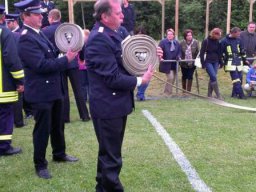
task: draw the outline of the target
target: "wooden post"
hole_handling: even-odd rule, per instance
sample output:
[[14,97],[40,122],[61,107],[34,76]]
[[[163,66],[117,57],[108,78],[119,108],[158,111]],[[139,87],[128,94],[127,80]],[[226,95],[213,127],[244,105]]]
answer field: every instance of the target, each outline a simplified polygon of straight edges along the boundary
[[165,24],[165,0],[163,0],[161,1],[162,9],[162,32],[161,30],[162,40],[164,38]]
[[5,13],[8,14],[9,13],[8,8],[8,0],[5,0]]
[[175,35],[176,39],[178,39],[179,25],[179,0],[176,0],[175,9]]
[[231,0],[228,0],[227,15],[227,20],[226,33],[227,35],[230,31],[230,27],[231,17],[231,2],[232,4]]
[[206,4],[206,16],[205,31],[205,38],[208,37],[209,29],[209,5],[211,4],[213,0],[205,0],[207,1]]
[[68,0],[68,5],[69,19],[69,23],[74,23],[74,16],[73,11],[74,1],[72,0]]
[[255,2],[255,0],[248,0],[250,4],[249,15],[249,22],[252,21],[253,21],[253,5]]

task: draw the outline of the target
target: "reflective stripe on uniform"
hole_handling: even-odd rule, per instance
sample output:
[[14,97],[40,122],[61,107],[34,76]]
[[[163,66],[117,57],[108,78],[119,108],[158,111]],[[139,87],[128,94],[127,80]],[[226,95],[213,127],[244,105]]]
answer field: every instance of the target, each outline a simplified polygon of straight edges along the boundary
[[7,140],[11,140],[12,139],[12,135],[0,135],[0,141]]
[[20,71],[12,72],[11,73],[14,79],[19,79],[24,77],[24,70],[18,70]]
[[241,80],[239,78],[234,80],[233,79],[232,84],[233,84],[237,82],[241,82]]
[[18,101],[18,92],[16,91],[11,91],[7,92],[0,92],[0,103],[5,103],[14,102]]

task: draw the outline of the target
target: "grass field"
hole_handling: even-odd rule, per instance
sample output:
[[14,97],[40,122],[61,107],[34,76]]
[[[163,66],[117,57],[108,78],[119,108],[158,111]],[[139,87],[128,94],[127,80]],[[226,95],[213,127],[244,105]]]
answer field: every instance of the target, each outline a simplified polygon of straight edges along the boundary
[[[185,174],[175,160],[162,139],[142,113],[143,108],[148,110],[161,124],[181,149],[200,177],[213,192],[256,192],[256,136],[255,113],[229,108],[222,107],[194,97],[175,97],[150,100],[143,102],[136,102],[136,109],[129,117],[123,147],[123,168],[121,174],[121,179],[126,192],[190,192],[194,191]],[[51,159],[51,146],[48,147],[47,158],[49,162],[49,169],[53,176],[52,180],[43,180],[36,177],[34,170],[32,160],[33,149],[31,136],[33,128],[33,120],[29,120],[29,125],[25,128],[14,130],[13,145],[22,147],[23,153],[17,156],[0,158],[1,173],[0,178],[0,191],[7,192],[64,192],[68,191],[77,192],[93,192],[95,184],[97,149],[96,139],[91,122],[83,122],[79,120],[73,97],[72,96],[71,123],[66,125],[65,133],[67,146],[67,153],[78,157],[80,161],[76,163],[54,163]],[[230,87],[229,76],[221,72],[219,77],[221,90],[227,102],[252,107],[256,107],[255,97],[244,100],[230,98]],[[159,98],[163,85],[154,79],[149,86],[147,95],[151,98]],[[207,77],[200,70],[200,93],[205,94]]]

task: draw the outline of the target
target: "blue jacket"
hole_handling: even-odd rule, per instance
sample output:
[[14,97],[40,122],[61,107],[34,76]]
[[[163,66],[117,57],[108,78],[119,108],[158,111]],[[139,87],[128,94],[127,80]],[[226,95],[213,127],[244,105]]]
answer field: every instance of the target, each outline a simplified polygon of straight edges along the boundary
[[[162,40],[161,40],[159,44],[163,51],[163,59],[166,60],[179,60],[181,57],[181,47],[178,41],[177,40],[173,40],[174,45],[175,49],[174,51],[170,51],[171,47],[171,42],[166,38]],[[169,73],[171,69],[172,70],[176,70],[176,62],[160,62],[159,69],[159,71],[165,73]]]
[[19,55],[24,67],[25,73],[25,89],[24,94],[25,100],[32,103],[47,102],[59,99],[63,96],[63,91],[61,75],[62,71],[66,70],[68,64],[68,60],[66,56],[58,58],[54,47],[48,41],[43,38],[36,32],[32,29],[25,26],[23,30],[20,37],[18,49]]
[[123,66],[122,59],[121,55],[122,55],[121,43],[122,39],[120,34],[110,29],[99,22],[95,24],[95,25],[91,32],[86,44],[85,53],[85,57],[87,64],[87,72],[88,72],[90,105],[91,116],[94,118],[109,119],[122,117],[127,115],[132,112],[134,106],[133,91],[136,86],[137,82],[137,78],[131,75],[127,72]]
[[251,81],[256,81],[256,69],[252,68],[250,68],[250,69],[246,76],[246,82],[250,84]]

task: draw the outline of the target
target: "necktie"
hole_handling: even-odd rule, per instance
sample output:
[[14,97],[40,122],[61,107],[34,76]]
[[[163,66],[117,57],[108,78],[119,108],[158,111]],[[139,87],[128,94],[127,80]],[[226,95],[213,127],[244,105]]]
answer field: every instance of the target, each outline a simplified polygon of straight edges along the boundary
[[170,52],[171,50],[171,52],[175,50],[175,46],[173,41],[171,41]]

